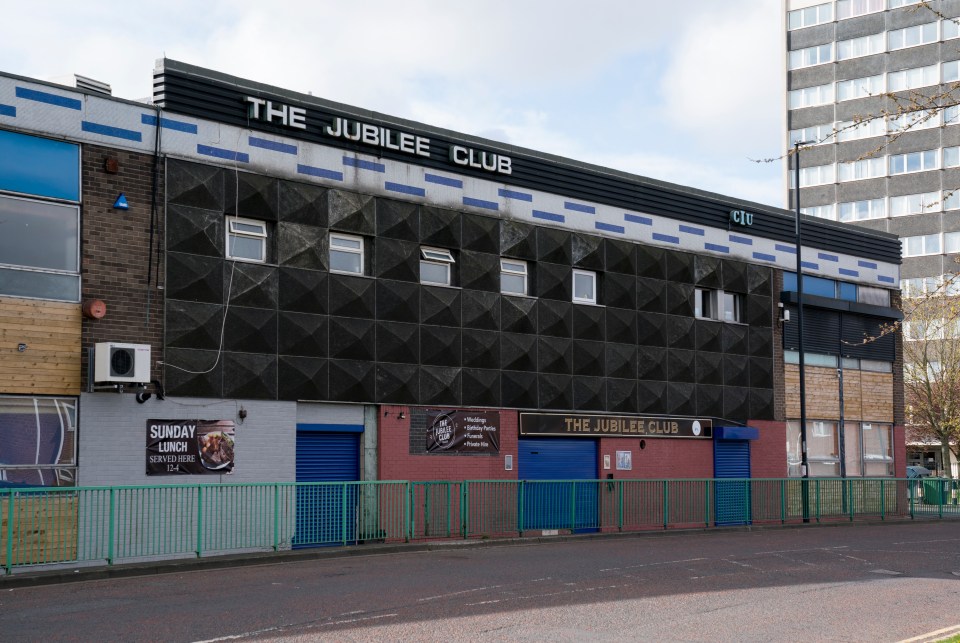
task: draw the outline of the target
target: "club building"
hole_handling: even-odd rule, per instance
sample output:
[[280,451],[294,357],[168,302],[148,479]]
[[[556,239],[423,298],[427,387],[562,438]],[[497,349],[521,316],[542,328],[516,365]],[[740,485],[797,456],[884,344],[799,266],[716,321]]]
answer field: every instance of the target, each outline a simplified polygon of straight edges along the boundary
[[[335,103],[164,59],[155,70],[153,103],[118,100],[102,85],[79,77],[72,87],[0,73],[0,484],[91,486],[273,481],[783,477],[800,475],[794,217],[787,211],[498,143]],[[892,234],[805,217],[803,259],[809,460],[811,476],[904,476],[905,464],[899,335],[880,331],[898,317],[900,241]]]

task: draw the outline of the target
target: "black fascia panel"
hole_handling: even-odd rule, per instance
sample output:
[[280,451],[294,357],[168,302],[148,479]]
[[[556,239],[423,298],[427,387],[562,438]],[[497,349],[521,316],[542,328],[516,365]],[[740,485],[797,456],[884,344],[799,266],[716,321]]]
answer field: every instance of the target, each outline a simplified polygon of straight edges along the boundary
[[[847,312],[893,320],[902,320],[904,316],[902,312],[894,308],[836,299],[815,295],[810,295],[805,293],[803,297],[804,308],[809,307]],[[786,305],[796,306],[798,298],[796,291],[782,291],[779,300]]]

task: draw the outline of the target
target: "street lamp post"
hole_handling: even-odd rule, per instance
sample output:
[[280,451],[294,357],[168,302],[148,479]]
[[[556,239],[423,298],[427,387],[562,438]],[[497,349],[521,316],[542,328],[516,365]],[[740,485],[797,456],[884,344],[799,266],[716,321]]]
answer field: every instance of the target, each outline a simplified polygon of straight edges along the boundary
[[805,399],[805,368],[803,322],[804,317],[803,310],[802,245],[800,196],[800,159],[799,154],[801,146],[813,143],[813,141],[795,141],[794,146],[795,185],[796,243],[797,320],[798,334],[799,368],[800,435],[801,441],[801,459],[803,522],[807,524],[810,520],[809,509],[809,478],[807,440],[807,429]]

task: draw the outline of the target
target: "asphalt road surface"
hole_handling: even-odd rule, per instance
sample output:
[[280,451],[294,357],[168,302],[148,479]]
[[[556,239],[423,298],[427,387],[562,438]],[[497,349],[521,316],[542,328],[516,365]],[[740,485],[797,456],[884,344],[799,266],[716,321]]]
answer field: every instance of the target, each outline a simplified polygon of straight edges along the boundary
[[0,641],[463,641],[900,641],[960,625],[960,521],[927,523],[661,535],[364,556],[22,588],[0,590]]

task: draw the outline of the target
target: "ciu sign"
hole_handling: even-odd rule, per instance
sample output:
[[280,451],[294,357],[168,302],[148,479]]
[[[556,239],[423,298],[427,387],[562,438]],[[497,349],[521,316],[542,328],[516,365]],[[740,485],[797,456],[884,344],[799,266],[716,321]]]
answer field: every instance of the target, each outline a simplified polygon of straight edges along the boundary
[[743,210],[734,210],[730,212],[730,221],[735,224],[743,226],[750,226],[753,224],[754,214]]

